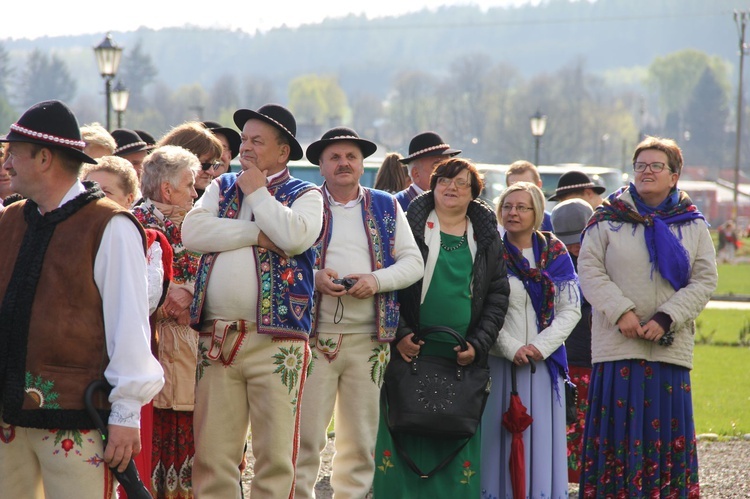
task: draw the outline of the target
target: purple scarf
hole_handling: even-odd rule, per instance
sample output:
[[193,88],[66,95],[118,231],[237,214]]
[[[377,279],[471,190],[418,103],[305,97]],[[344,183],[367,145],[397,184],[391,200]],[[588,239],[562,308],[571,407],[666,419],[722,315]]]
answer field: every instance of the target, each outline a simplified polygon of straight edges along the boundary
[[[550,325],[554,318],[554,305],[556,289],[559,294],[569,286],[578,286],[578,279],[571,259],[563,243],[550,234],[536,231],[532,236],[532,244],[537,267],[531,268],[529,262],[515,246],[508,241],[507,232],[503,239],[505,247],[504,257],[509,275],[513,275],[522,281],[536,313],[538,333],[542,331]],[[558,381],[558,374],[568,379],[567,357],[564,344],[563,344],[545,360],[554,387],[559,400],[560,395]]]
[[687,286],[690,276],[690,262],[688,253],[677,236],[669,229],[669,225],[681,226],[698,219],[706,220],[684,191],[674,189],[660,205],[653,208],[646,205],[638,194],[632,182],[627,189],[632,195],[637,211],[635,211],[619,197],[627,188],[622,188],[611,195],[597,209],[584,230],[584,235],[588,228],[601,221],[606,221],[644,225],[645,244],[649,253],[649,260],[652,265],[651,277],[653,280],[653,272],[658,269],[661,276],[669,282],[673,289],[678,290]]

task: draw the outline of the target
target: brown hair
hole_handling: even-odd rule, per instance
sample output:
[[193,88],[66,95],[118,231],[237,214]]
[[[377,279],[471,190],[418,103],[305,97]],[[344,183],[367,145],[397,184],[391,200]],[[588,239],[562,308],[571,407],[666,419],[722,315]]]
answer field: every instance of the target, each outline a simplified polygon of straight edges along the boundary
[[211,131],[207,129],[199,122],[187,122],[173,128],[157,142],[156,146],[159,147],[167,145],[179,146],[191,152],[198,158],[207,154],[211,154],[211,160],[218,160],[221,156],[223,152],[223,146],[219,140]]
[[80,177],[83,181],[90,174],[94,172],[101,171],[115,175],[118,177],[120,187],[126,195],[131,194],[137,199],[139,192],[139,181],[135,170],[130,162],[122,157],[112,156],[104,156],[96,160],[97,164],[88,164],[83,167]]
[[666,154],[668,161],[668,166],[673,173],[680,175],[683,164],[683,158],[681,149],[673,139],[648,136],[638,144],[633,155],[633,163],[635,163],[637,158],[642,151],[647,150],[658,150]]
[[383,190],[392,193],[396,193],[405,189],[408,185],[408,178],[405,167],[399,160],[403,157],[398,153],[389,153],[386,157],[378,170],[374,185],[375,189]]
[[484,186],[484,182],[475,165],[469,159],[453,157],[441,161],[437,164],[430,178],[430,189],[434,191],[439,177],[452,178],[457,176],[461,171],[468,170],[470,175],[472,198],[475,199],[478,197]]

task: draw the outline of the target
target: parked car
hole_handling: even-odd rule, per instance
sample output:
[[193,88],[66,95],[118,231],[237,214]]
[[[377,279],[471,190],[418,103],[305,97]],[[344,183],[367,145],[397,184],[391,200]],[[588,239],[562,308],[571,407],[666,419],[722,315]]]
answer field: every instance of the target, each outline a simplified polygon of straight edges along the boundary
[[[546,199],[554,193],[561,175],[569,171],[580,171],[585,173],[596,183],[606,187],[604,197],[629,182],[629,175],[616,168],[603,167],[569,163],[552,166],[545,165],[537,167],[543,184],[542,188]],[[480,197],[495,207],[500,195],[506,187],[505,173],[510,165],[484,164],[477,164],[477,170],[483,175],[485,182],[485,187]],[[547,201],[548,210],[556,203]]]

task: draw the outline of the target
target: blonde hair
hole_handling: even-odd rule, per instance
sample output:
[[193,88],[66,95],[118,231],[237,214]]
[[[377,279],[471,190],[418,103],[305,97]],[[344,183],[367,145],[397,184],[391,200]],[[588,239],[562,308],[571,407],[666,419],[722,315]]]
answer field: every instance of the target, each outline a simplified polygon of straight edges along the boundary
[[107,148],[109,150],[109,154],[112,155],[117,147],[116,141],[106,129],[102,125],[96,122],[82,126],[80,129],[82,139],[87,145],[94,144]]
[[115,156],[103,156],[97,160],[97,164],[86,164],[82,169],[80,176],[81,180],[85,180],[89,174],[100,171],[113,174],[117,176],[119,180],[119,184],[126,196],[132,194],[136,200],[139,196],[139,187],[138,178],[135,170],[130,162],[123,158]]
[[544,214],[545,200],[543,192],[539,187],[532,183],[523,181],[512,184],[505,189],[500,196],[497,209],[498,220],[502,221],[502,207],[507,197],[512,193],[518,191],[528,192],[531,198],[535,216],[534,223],[534,230],[539,230],[544,219]]

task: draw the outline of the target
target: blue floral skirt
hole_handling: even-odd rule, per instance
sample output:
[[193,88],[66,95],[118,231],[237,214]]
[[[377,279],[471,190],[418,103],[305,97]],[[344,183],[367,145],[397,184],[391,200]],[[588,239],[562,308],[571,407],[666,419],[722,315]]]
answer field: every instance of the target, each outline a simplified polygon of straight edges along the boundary
[[650,497],[699,498],[698,464],[689,370],[675,365],[633,359],[594,364],[589,392],[589,410],[585,423],[583,466],[580,493],[582,498],[614,497]]

